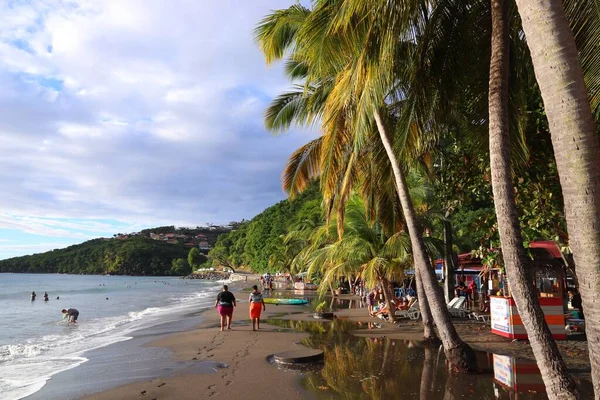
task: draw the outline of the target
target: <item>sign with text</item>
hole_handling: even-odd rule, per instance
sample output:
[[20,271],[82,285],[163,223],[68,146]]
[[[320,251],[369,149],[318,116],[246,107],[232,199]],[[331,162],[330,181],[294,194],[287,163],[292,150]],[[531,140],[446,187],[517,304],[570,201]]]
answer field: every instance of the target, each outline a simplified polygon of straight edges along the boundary
[[511,333],[510,324],[510,307],[509,300],[505,298],[491,297],[490,300],[491,328],[496,330],[507,333]]
[[514,376],[513,361],[512,357],[494,354],[493,357],[493,361],[494,379],[499,382],[511,388],[514,388]]

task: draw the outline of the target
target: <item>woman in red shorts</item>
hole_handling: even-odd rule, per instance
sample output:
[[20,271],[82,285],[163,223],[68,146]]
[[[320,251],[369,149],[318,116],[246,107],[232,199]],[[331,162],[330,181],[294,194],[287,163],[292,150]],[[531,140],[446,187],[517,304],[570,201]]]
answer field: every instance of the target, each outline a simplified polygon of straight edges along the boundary
[[236,301],[235,297],[232,293],[228,291],[228,286],[223,284],[223,290],[218,294],[217,299],[215,303],[215,308],[217,308],[220,316],[220,330],[223,331],[225,324],[225,319],[227,319],[227,329],[230,330],[231,328],[231,324],[233,311],[236,306]]
[[260,320],[261,310],[265,311],[265,304],[262,295],[258,290],[257,285],[253,285],[253,291],[249,297],[249,309],[250,317],[252,321],[253,331],[260,328]]

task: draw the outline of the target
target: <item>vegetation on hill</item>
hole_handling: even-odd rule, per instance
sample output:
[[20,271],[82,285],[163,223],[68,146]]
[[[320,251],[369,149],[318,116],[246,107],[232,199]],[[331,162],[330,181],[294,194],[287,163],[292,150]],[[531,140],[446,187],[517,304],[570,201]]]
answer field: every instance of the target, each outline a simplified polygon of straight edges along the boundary
[[317,185],[313,185],[295,198],[282,201],[268,208],[251,220],[241,223],[237,228],[226,234],[219,236],[217,242],[209,253],[209,261],[214,266],[228,266],[235,269],[241,266],[249,266],[254,272],[264,272],[269,271],[274,272],[280,268],[273,260],[272,256],[280,252],[283,246],[283,237],[300,222],[308,218],[312,214],[321,214],[320,206],[322,198]]
[[[214,246],[219,235],[229,231],[229,227],[219,227],[175,228],[173,225],[151,229],[147,229],[135,234],[117,234],[114,238],[108,239],[100,238],[87,241],[83,243],[38,254],[16,257],[0,261],[0,272],[33,273],[111,274],[120,275],[186,275],[190,273],[193,267],[197,267],[207,259],[197,248],[184,245],[190,238],[200,234],[205,236],[208,243]],[[161,234],[174,233],[187,236],[168,241],[151,239],[150,233]],[[188,262],[190,250],[194,251],[191,258],[192,263]]]

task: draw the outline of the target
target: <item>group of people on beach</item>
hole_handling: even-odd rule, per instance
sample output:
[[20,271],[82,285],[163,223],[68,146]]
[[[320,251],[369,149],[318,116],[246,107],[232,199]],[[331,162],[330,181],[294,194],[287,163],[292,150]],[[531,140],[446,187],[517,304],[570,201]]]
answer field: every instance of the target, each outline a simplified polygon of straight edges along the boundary
[[384,298],[382,288],[376,287],[366,295],[366,301],[369,315],[375,317],[388,318],[390,312],[394,312],[398,310],[408,310],[413,305],[416,300],[416,291],[410,286],[405,290],[401,291],[399,297],[395,297],[391,302],[391,307]]
[[[236,298],[228,289],[228,285],[223,285],[222,291],[217,296],[215,303],[215,308],[217,308],[220,318],[220,330],[224,332],[224,329],[230,330],[234,308],[237,307]],[[249,313],[252,323],[253,331],[260,329],[260,319],[261,311],[265,311],[266,309],[262,294],[258,289],[258,285],[254,285],[249,297]]]

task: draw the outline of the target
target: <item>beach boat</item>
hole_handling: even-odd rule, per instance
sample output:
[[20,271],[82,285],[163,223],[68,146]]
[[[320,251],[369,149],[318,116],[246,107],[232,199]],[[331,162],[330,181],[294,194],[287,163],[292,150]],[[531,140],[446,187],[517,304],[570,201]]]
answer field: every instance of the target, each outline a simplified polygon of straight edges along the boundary
[[292,298],[265,298],[263,299],[266,304],[285,305],[303,305],[308,303],[308,301],[304,299]]

